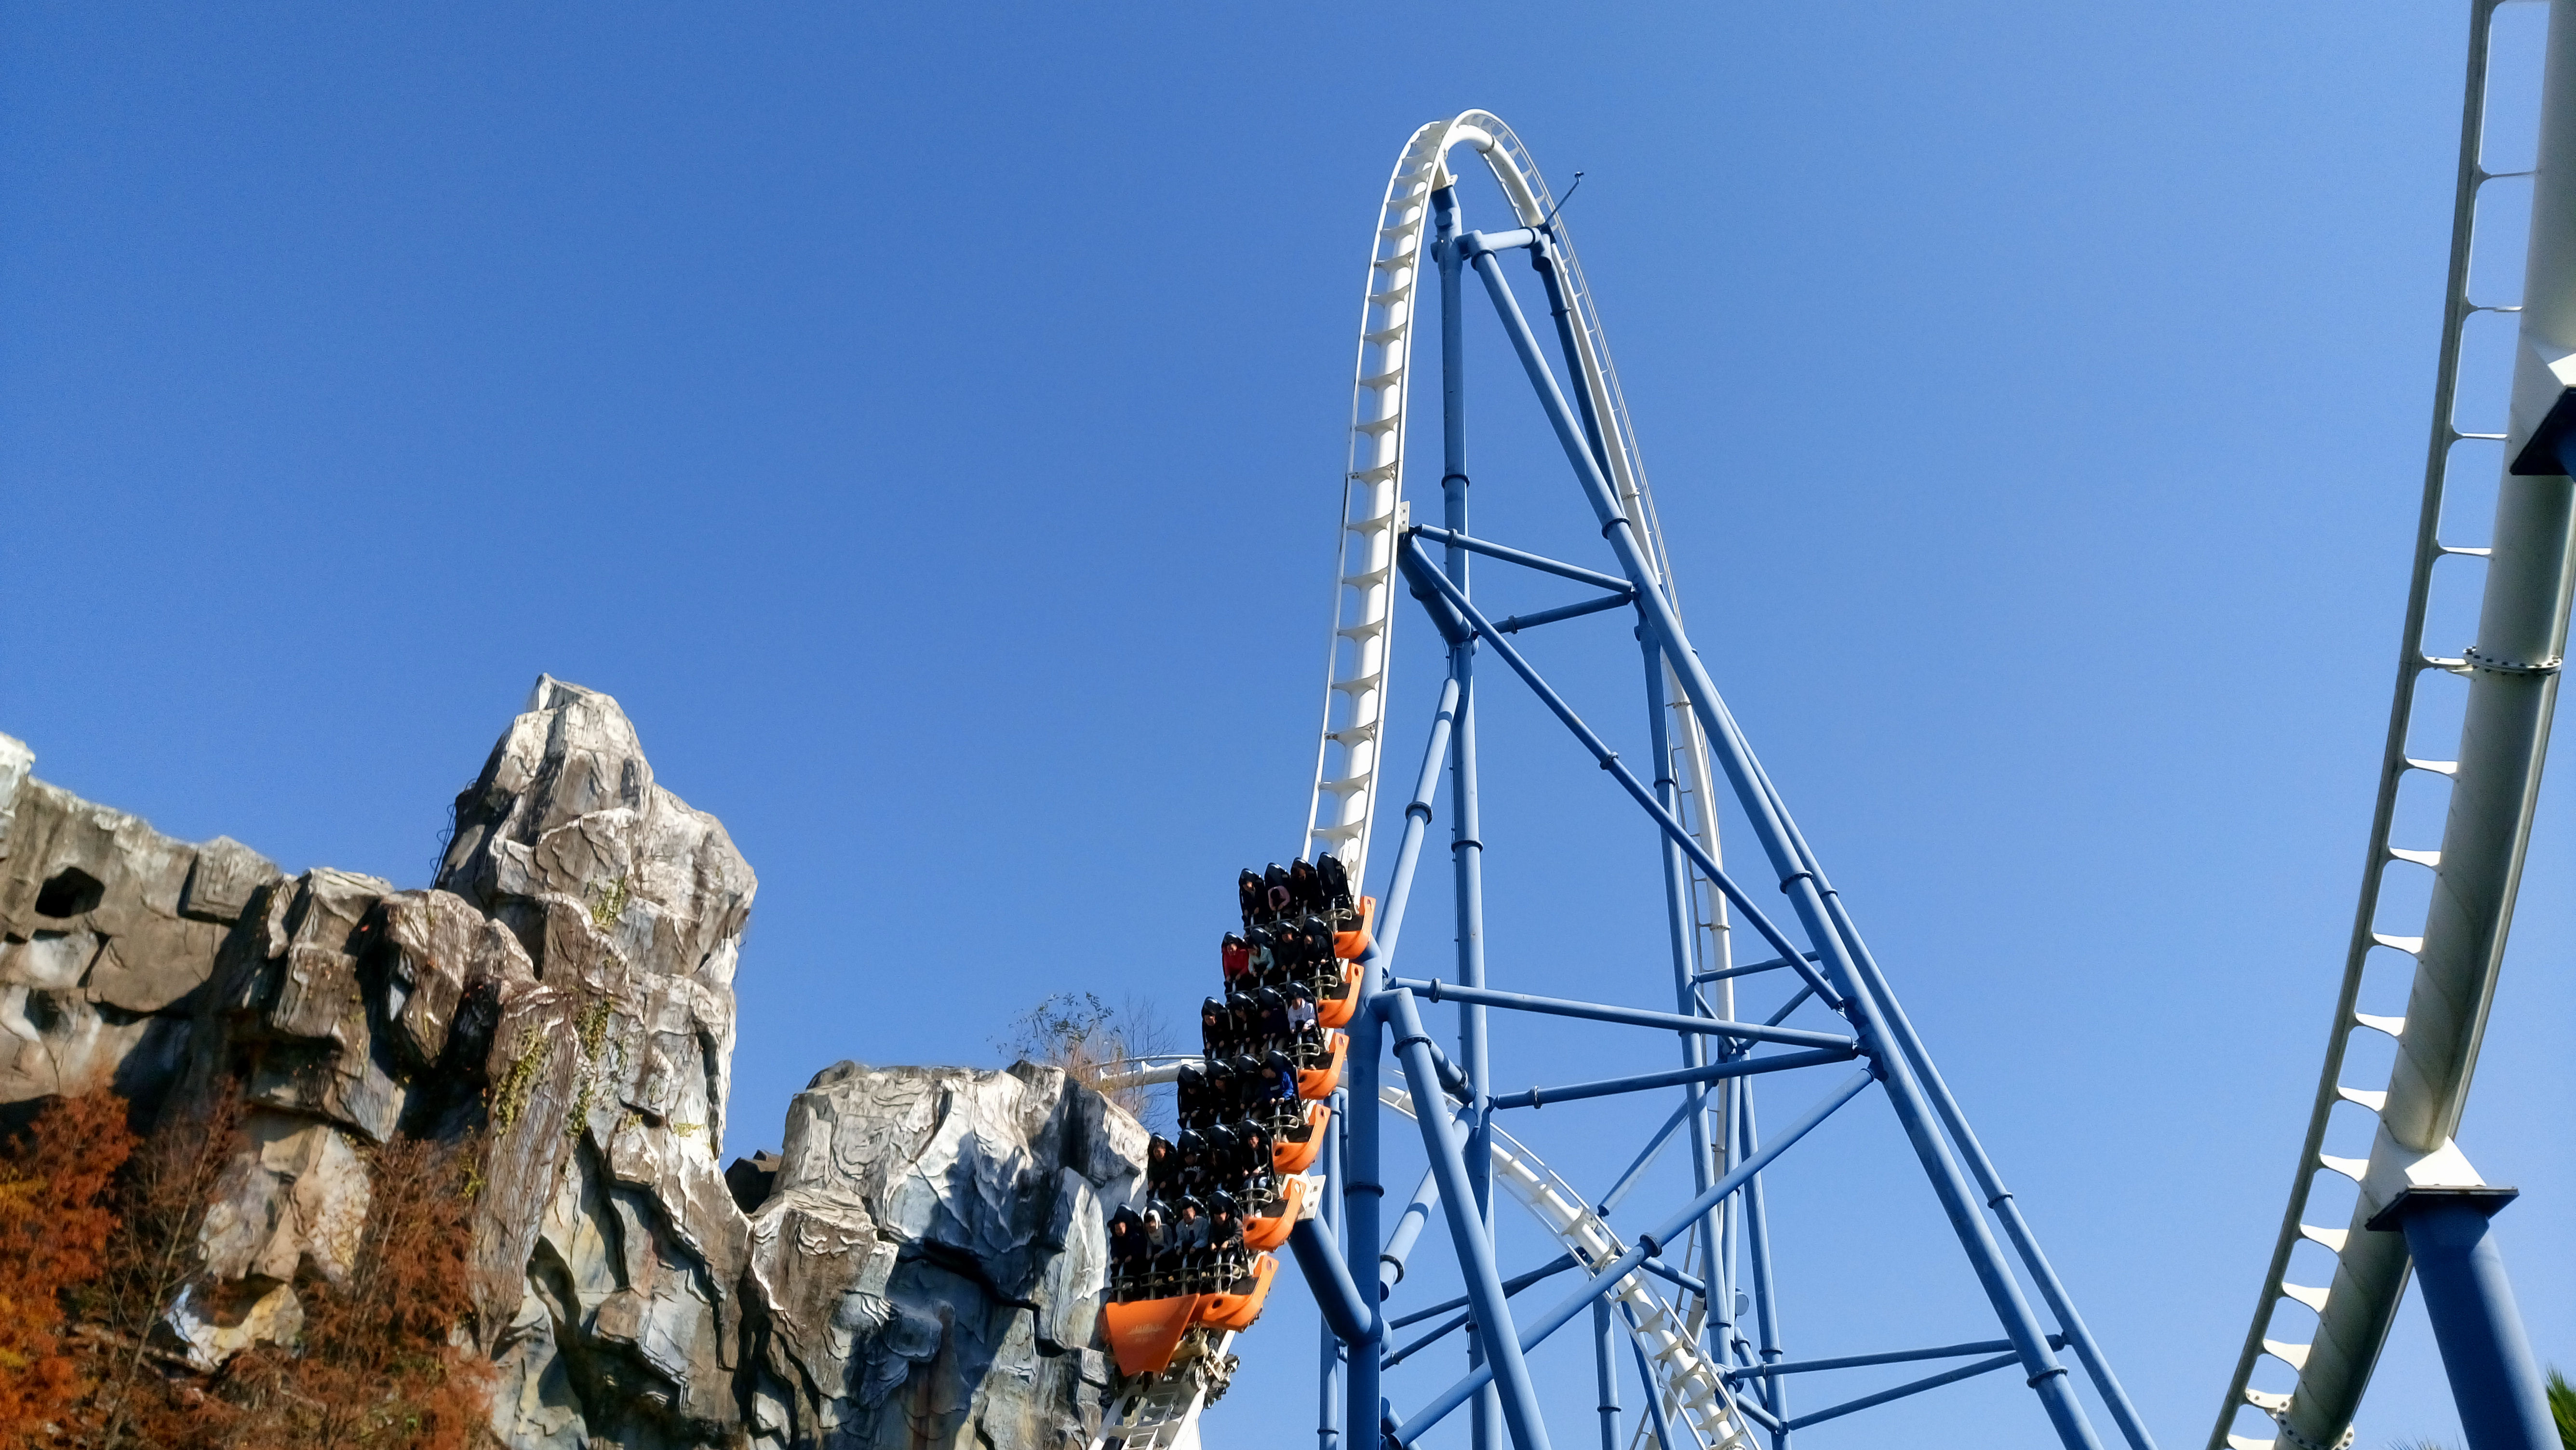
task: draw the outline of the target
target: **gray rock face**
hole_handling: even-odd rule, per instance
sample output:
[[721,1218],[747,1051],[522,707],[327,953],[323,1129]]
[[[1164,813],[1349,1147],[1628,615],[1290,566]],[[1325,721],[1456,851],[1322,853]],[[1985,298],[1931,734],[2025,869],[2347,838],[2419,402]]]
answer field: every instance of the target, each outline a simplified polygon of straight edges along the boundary
[[1146,1133],[1130,1116],[1056,1070],[1023,1063],[1006,1073],[934,1068],[874,1069],[847,1062],[821,1073],[791,1107],[775,1188],[752,1217],[750,1297],[758,1309],[751,1426],[761,1444],[1050,1450],[1089,1442],[1113,1368],[1097,1345],[1106,1253],[1101,1202],[1125,1203],[1139,1180]]
[[336,1280],[350,1268],[369,1200],[368,1149],[397,1133],[449,1138],[480,1130],[470,1327],[501,1369],[494,1427],[511,1446],[555,1450],[733,1445],[1055,1447],[1088,1440],[1111,1369],[1096,1324],[1105,1265],[1101,1212],[1127,1200],[1141,1173],[1144,1133],[1127,1114],[1053,1070],[829,1069],[795,1102],[782,1155],[720,1171],[735,1022],[732,982],[757,881],[719,823],[656,784],[629,722],[610,697],[545,677],[457,806],[450,847],[430,890],[327,869],[289,879],[238,842],[186,845],[31,778],[26,747],[0,736],[0,1106],[102,1082],[178,1113],[237,1090],[245,1102],[244,1143],[215,1186],[199,1245],[208,1281],[170,1307],[166,1329],[200,1365],[300,1333],[299,1273]]
[[0,735],[0,1106],[108,1085],[148,1108],[155,1104],[186,1054],[199,992],[214,971],[218,945],[262,885],[278,877],[276,866],[227,837],[196,846],[160,835],[139,818],[87,802],[31,776],[33,755],[22,742]]

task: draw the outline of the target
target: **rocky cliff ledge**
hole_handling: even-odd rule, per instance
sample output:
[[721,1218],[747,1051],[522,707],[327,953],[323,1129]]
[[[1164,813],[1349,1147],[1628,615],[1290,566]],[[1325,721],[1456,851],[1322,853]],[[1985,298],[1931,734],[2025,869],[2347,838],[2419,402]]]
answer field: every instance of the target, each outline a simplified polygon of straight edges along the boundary
[[363,1147],[398,1133],[477,1143],[471,1331],[500,1368],[494,1427],[511,1446],[1060,1447],[1089,1440],[1110,1371],[1096,1324],[1104,1267],[1102,1219],[1135,1189],[1145,1134],[1124,1112],[1052,1069],[827,1068],[793,1104],[781,1155],[720,1170],[735,1023],[732,983],[757,880],[721,825],[657,784],[628,720],[609,696],[544,677],[456,808],[451,844],[428,890],[322,868],[292,878],[237,841],[185,844],[32,778],[27,747],[0,735],[0,1106],[111,1084],[148,1115],[186,1112],[236,1093],[245,1105],[242,1140],[206,1214],[200,1279],[167,1313],[168,1341],[202,1365],[299,1332],[298,1273],[343,1273],[369,1200]]

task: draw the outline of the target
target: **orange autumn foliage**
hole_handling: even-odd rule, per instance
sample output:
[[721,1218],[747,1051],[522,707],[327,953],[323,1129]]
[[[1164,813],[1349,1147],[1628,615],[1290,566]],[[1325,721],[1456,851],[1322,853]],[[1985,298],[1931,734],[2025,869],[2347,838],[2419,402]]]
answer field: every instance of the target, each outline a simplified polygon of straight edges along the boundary
[[469,1316],[470,1198],[464,1190],[465,1149],[400,1138],[371,1152],[371,1203],[357,1257],[345,1283],[332,1285],[306,1274],[296,1285],[306,1313],[302,1342],[294,1352],[268,1345],[236,1356],[215,1379],[200,1415],[225,1446],[245,1450],[337,1450],[341,1447],[380,1447],[384,1450],[461,1450],[492,1442],[488,1426],[491,1366],[469,1347],[450,1344],[450,1331]]
[[47,1444],[86,1386],[85,1361],[67,1347],[65,1293],[85,1287],[97,1274],[117,1218],[106,1201],[116,1177],[135,1146],[122,1098],[98,1091],[49,1104],[0,1162],[0,1446]]
[[338,1283],[306,1269],[294,1284],[305,1322],[299,1343],[243,1351],[211,1375],[195,1372],[156,1331],[156,1321],[178,1291],[199,1275],[195,1239],[224,1165],[243,1149],[237,1100],[166,1125],[137,1150],[119,1099],[101,1094],[50,1104],[20,1141],[0,1147],[0,1450],[191,1450],[195,1447],[457,1450],[494,1443],[487,1426],[492,1367],[452,1332],[470,1316],[467,1265],[472,1200],[466,1177],[475,1146],[400,1139],[368,1150],[370,1204],[354,1263]]

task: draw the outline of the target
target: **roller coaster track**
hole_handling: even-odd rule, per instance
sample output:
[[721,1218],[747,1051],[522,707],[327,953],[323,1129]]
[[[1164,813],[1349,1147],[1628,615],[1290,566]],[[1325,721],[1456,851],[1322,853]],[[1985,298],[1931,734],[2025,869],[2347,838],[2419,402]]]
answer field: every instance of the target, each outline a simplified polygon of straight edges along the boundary
[[[1462,145],[1481,155],[1520,226],[1549,222],[1556,203],[1526,147],[1501,119],[1478,109],[1419,127],[1403,148],[1386,188],[1364,289],[1336,562],[1333,626],[1328,644],[1327,683],[1305,850],[1332,849],[1355,882],[1366,880],[1367,850],[1376,792],[1391,655],[1395,541],[1404,520],[1403,484],[1414,327],[1432,194],[1450,181],[1449,153]],[[1645,545],[1649,564],[1670,592],[1673,573],[1604,331],[1562,216],[1551,223],[1574,319],[1582,388],[1603,425],[1609,481]],[[1713,775],[1703,731],[1677,681],[1670,681],[1671,776],[1683,798],[1685,820],[1710,856],[1723,860],[1711,814]],[[1725,965],[1728,926],[1723,901],[1694,868],[1693,898],[1702,961]]]
[[[1386,187],[1363,292],[1335,575],[1335,605],[1305,854],[1325,848],[1340,856],[1354,881],[1365,881],[1392,655],[1395,542],[1406,517],[1403,489],[1414,332],[1433,194],[1452,181],[1449,157],[1461,145],[1481,156],[1519,226],[1550,225],[1565,282],[1581,388],[1602,425],[1608,477],[1658,579],[1671,591],[1673,574],[1636,438],[1599,315],[1555,199],[1526,147],[1506,124],[1489,112],[1473,110],[1419,127],[1403,147]],[[1695,1329],[1633,1275],[1618,1292],[1632,1332],[1657,1378],[1666,1416],[1705,1450],[1736,1445],[1743,1434],[1718,1369],[1700,1356]],[[1498,1133],[1493,1155],[1497,1175],[1524,1206],[1584,1262],[1602,1263],[1625,1249],[1603,1221],[1528,1152]],[[1677,680],[1667,680],[1670,756],[1664,765],[1692,834],[1714,859],[1724,860],[1710,804],[1715,779],[1702,727]],[[1695,866],[1686,865],[1698,959],[1721,969],[1729,963],[1728,919],[1723,899]],[[1732,1010],[1732,981],[1720,981],[1720,1011]],[[1399,1093],[1388,1104],[1410,1114]]]
[[[2561,96],[2576,79],[2576,21],[2566,0],[2553,4],[2525,308],[2473,302],[2471,264],[2481,189],[2497,176],[2482,165],[2493,20],[2501,0],[2472,0],[2450,256],[2425,477],[2393,697],[2359,898],[2321,1073],[2281,1225],[2246,1339],[2209,1442],[2210,1450],[2334,1450],[2352,1441],[2352,1422],[2411,1273],[2405,1237],[2365,1226],[2408,1186],[2475,1186],[2478,1178],[2454,1144],[2496,985],[2532,818],[2567,625],[2567,480],[2546,469],[2504,478],[2488,547],[2451,544],[2442,538],[2446,477],[2463,440],[2504,441],[2509,469],[2561,389],[2548,364],[2569,352],[2571,263],[2565,184],[2553,180],[2553,135],[2576,121]],[[2478,311],[2524,312],[2510,434],[2463,432],[2455,416],[2464,327]],[[2453,657],[2436,654],[2423,637],[2437,563],[2448,556],[2487,564],[2478,644]],[[2444,673],[2469,680],[2466,718],[2454,760],[2412,757],[2407,749],[2422,683]],[[2448,783],[2450,804],[2439,850],[2407,849],[2391,838],[2401,787],[2411,776]],[[2368,957],[2382,948],[2414,958],[2413,987],[2402,1018],[2360,1011]],[[2431,904],[2419,936],[2381,922],[2381,892],[2389,871],[2431,871]],[[2358,1031],[2394,1037],[2397,1057],[2387,1083],[2373,1087],[2347,1081],[2346,1050]],[[2367,1158],[2338,1157],[2326,1149],[2332,1120],[2345,1105],[2370,1115],[2376,1133]],[[2311,1222],[2317,1188],[2329,1175],[2354,1183],[2356,1201],[2346,1225]],[[2329,1284],[2293,1283],[2294,1253],[2311,1243],[2334,1259]],[[2316,1332],[2303,1344],[2274,1322],[2285,1299],[2314,1312]],[[2251,1382],[2265,1357],[2296,1372],[2288,1393],[2259,1390]],[[2250,1404],[2276,1422],[2278,1439],[2235,1433],[2241,1409]]]

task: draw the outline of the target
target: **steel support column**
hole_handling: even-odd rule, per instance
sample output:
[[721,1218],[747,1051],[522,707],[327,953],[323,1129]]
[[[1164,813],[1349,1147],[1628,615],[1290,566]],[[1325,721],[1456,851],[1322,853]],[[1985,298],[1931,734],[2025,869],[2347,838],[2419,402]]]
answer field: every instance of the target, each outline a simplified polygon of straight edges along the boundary
[[1617,1388],[1618,1371],[1615,1350],[1615,1317],[1608,1297],[1593,1301],[1593,1315],[1595,1339],[1595,1361],[1601,1450],[1622,1450],[1619,1440],[1620,1407]]
[[[1453,868],[1458,972],[1461,981],[1480,987],[1484,981],[1480,814],[1478,800],[1474,678],[1476,640],[1468,635],[1451,641],[1450,675],[1460,686],[1458,719],[1451,741]],[[1443,449],[1443,526],[1455,535],[1468,532],[1461,267],[1455,240],[1458,217],[1454,185],[1434,193],[1435,253],[1440,276]],[[1457,1064],[1466,1078],[1471,1115],[1465,1158],[1475,1206],[1490,1242],[1494,1225],[1489,1125],[1480,1108],[1490,1089],[1486,1014],[1472,1003],[1460,1009]],[[1490,1390],[1473,1405],[1472,1450],[1488,1450],[1497,1403]],[[1470,593],[1470,552],[1452,544],[1443,563],[1447,577],[1463,593]],[[1467,1348],[1470,1367],[1479,1362],[1480,1344],[1471,1337]]]
[[[1742,1199],[1750,1271],[1753,1281],[1759,1359],[1765,1366],[1780,1363],[1784,1356],[1769,1240],[1767,1210],[1759,1173],[1747,1179]],[[1785,1450],[1790,1441],[1788,1387],[1779,1376],[1766,1376],[1757,1391],[1779,1424],[1772,1432],[1773,1450]],[[1751,1085],[1739,1084],[1734,1095],[1737,1107],[1737,1135],[1749,1158],[1759,1156],[1760,1146]]]
[[1516,1450],[1549,1450],[1550,1443],[1496,1263],[1490,1233],[1477,1209],[1458,1138],[1454,1134],[1430,1059],[1429,1038],[1410,994],[1396,989],[1374,1004],[1385,1016],[1398,1057],[1404,1062],[1418,1126],[1433,1169],[1441,1181],[1442,1200],[1485,1360],[1478,1370],[1499,1393],[1500,1411]]
[[[1315,1213],[1333,1252],[1342,1255],[1347,1263],[1347,1248],[1340,1238],[1340,1197],[1343,1186],[1343,1143],[1348,1131],[1347,1095],[1336,1091],[1332,1098],[1334,1113],[1322,1150],[1323,1198]],[[1319,1329],[1318,1450],[1339,1450],[1344,1345],[1327,1322]]]
[[2470,1450],[2561,1450],[2539,1365],[2534,1358],[2490,1223],[2491,1217],[2514,1198],[2514,1189],[2411,1189],[2369,1222],[2371,1231],[2403,1230]]
[[[1347,1131],[1341,1228],[1345,1266],[1355,1282],[1375,1281],[1380,1271],[1375,1260],[1382,1237],[1381,1111],[1378,1106],[1384,1041],[1383,1024],[1373,1004],[1397,947],[1460,696],[1456,680],[1444,682],[1414,794],[1406,805],[1406,822],[1371,948],[1363,954],[1346,1060],[1346,1102],[1366,1105],[1363,1111],[1338,1115]],[[1383,1317],[1373,1316],[1368,1337],[1350,1342],[1345,1355],[1346,1408],[1343,1421],[1355,1442],[1350,1450],[1375,1450],[1383,1435]],[[1371,1257],[1365,1268],[1357,1260],[1364,1254]]]
[[[1881,1013],[1818,889],[1815,876],[1794,851],[1780,811],[1757,782],[1749,746],[1690,644],[1676,612],[1643,555],[1635,530],[1597,464],[1493,256],[1477,256],[1473,261],[1612,549],[1638,597],[1650,634],[1679,678],[1685,694],[1710,732],[1711,744],[1758,839],[1832,983],[1851,1003],[1851,1016],[1866,1040],[1878,1037]],[[1976,1201],[1913,1070],[1902,1053],[1874,1054],[1885,1075],[1888,1098],[1992,1306],[2060,1439],[2071,1450],[2099,1450],[2091,1426]],[[1552,298],[1561,298],[1560,284],[1543,251],[1534,255]]]
[[[1679,847],[1668,837],[1659,837],[1677,1013],[1688,1015],[1700,1010],[1688,862]],[[1637,631],[1644,655],[1651,746],[1656,764],[1655,792],[1664,809],[1677,820],[1683,816],[1678,783],[1672,773],[1673,756],[1666,691],[1667,672],[1659,653],[1641,623]],[[1695,1084],[1682,1089],[1690,1135],[1694,1191],[1704,1191],[1714,1179],[1707,1088]],[[1712,1210],[1699,1227],[1700,1278],[1712,1287],[1720,1281],[1717,1266],[1719,1210]],[[1697,1034],[1678,1034],[1683,1069],[1707,1066],[1708,1043]],[[1570,324],[1560,317],[1561,344],[1571,360],[1575,356]],[[1591,428],[1598,458],[1598,424]]]
[[1385,1299],[1403,1279],[1411,1252],[1439,1197],[1436,1176],[1426,1171],[1379,1255],[1380,1299]]

